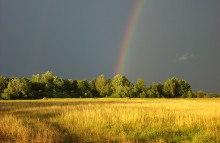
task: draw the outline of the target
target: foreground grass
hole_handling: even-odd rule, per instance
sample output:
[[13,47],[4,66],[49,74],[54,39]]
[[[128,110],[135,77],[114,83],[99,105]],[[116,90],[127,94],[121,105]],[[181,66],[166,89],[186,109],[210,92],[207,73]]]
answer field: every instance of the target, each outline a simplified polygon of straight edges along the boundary
[[22,101],[18,100],[14,101],[0,101],[0,112],[1,116],[0,123],[0,142],[15,142],[22,143],[26,142],[41,143],[96,142],[180,142],[220,142],[220,99],[51,99],[47,100],[40,100]]

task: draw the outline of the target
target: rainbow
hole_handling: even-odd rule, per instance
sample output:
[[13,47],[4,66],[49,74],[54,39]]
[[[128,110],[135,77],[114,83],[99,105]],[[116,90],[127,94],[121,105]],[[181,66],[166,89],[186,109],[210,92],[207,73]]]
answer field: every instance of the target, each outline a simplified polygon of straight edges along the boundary
[[125,67],[126,58],[128,54],[129,49],[131,48],[131,44],[132,40],[134,37],[135,33],[136,25],[139,20],[141,13],[142,6],[144,2],[144,0],[136,0],[131,12],[129,20],[127,25],[125,29],[124,35],[122,39],[122,41],[120,47],[119,54],[118,56],[116,65],[114,73],[117,74],[121,74],[123,71]]

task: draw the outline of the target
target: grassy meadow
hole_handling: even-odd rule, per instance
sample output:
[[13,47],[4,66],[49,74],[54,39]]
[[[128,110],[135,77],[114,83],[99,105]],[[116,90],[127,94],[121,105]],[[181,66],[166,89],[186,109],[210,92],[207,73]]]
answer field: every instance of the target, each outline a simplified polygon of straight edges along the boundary
[[123,99],[102,99],[96,98],[98,99],[59,99],[37,100],[28,100],[0,101],[0,112],[1,116],[0,121],[0,142],[13,143],[72,143],[83,142],[87,143],[92,142],[101,142],[99,143],[116,142],[132,143],[143,142],[158,142],[162,143],[171,142],[188,142],[201,143],[214,142],[212,143],[220,142],[220,98],[212,99],[135,99],[131,98]]

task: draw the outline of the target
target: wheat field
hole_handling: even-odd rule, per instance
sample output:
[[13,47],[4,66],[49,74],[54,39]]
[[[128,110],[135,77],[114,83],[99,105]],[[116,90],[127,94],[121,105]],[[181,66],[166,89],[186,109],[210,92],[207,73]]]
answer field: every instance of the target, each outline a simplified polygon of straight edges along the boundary
[[96,98],[98,99],[59,99],[37,100],[28,100],[0,101],[0,112],[1,116],[0,121],[0,142],[11,143],[75,143],[79,142],[86,143],[105,143],[120,142],[124,143],[153,142],[165,143],[170,142],[186,142],[203,143],[211,142],[215,143],[220,142],[220,99],[136,99],[103,99]]

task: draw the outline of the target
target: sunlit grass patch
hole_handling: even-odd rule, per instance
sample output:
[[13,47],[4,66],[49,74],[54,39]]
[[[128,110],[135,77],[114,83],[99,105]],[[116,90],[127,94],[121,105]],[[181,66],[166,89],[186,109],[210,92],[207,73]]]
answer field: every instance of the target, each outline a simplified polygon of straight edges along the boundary
[[21,101],[0,102],[0,111],[2,115],[0,122],[0,142],[43,142],[48,143],[65,142],[196,142],[220,142],[220,100],[218,99],[148,99],[77,99],[47,99],[49,100]]

